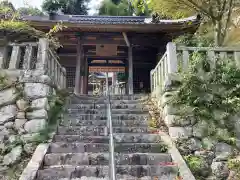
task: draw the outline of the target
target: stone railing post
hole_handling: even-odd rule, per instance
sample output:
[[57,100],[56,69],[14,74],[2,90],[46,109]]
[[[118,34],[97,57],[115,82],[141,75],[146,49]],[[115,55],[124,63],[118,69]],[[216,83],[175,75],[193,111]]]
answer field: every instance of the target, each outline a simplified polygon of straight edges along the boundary
[[42,70],[46,70],[47,68],[48,55],[49,43],[47,39],[42,38],[42,39],[39,40],[38,52],[37,57],[36,69]]
[[9,65],[9,69],[18,69],[19,67],[20,60],[21,56],[21,51],[20,46],[13,46],[13,48],[10,61]]
[[62,89],[65,89],[66,87],[66,70],[63,66],[61,69],[61,71],[60,75],[61,73],[60,78],[60,85]]
[[177,61],[177,55],[176,44],[171,42],[170,41],[167,45],[167,70],[168,74],[175,73],[176,73],[178,68],[177,65],[178,64]]

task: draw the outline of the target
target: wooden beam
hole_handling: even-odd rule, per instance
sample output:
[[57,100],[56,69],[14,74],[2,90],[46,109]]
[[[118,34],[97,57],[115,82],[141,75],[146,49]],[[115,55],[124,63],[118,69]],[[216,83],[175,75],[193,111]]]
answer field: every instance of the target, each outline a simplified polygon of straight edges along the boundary
[[127,46],[130,47],[130,43],[126,33],[124,32],[122,33]]

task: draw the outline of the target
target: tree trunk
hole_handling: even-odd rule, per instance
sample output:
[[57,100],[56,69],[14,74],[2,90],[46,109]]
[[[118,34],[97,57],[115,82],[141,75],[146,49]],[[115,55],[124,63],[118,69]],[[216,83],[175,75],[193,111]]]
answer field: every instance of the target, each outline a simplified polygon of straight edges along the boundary
[[223,39],[222,35],[221,31],[222,33],[222,25],[221,21],[216,21],[214,24],[215,32],[214,30],[215,34],[215,46],[221,46],[223,41],[222,39]]

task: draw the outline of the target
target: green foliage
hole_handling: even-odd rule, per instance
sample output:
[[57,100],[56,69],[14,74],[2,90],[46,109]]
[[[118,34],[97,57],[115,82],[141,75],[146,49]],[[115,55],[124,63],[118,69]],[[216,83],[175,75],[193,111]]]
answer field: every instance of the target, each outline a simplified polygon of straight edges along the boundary
[[237,174],[233,175],[237,178],[235,179],[240,179],[240,160],[236,159],[229,159],[228,161],[228,165],[227,163],[229,169],[232,171],[233,171]]
[[[207,123],[211,128],[206,129],[206,135],[211,136],[221,141],[228,142],[234,145],[234,136],[235,138],[234,128],[235,120],[231,116],[238,114],[240,107],[240,70],[236,67],[235,63],[230,60],[226,59],[224,61],[216,58],[215,68],[210,69],[209,59],[201,53],[194,53],[191,59],[191,65],[187,73],[181,73],[182,79],[181,84],[177,90],[177,93],[173,97],[170,103],[175,106],[181,107],[182,110],[188,107],[192,107],[192,113],[195,119],[199,122],[203,121]],[[190,115],[183,112],[180,116],[185,116]]]
[[199,156],[191,155],[187,155],[189,156],[185,156],[184,158],[189,167],[194,175],[197,179],[201,179],[204,180],[205,178],[206,176],[207,178],[210,173],[211,173],[207,165],[205,164],[207,163],[204,159],[203,157]]
[[117,73],[117,80],[123,82],[127,81],[128,77],[126,73]]
[[17,10],[20,15],[24,15],[37,16],[42,16],[43,14],[43,12],[37,8],[31,7],[32,6],[28,7],[22,7],[18,9]]
[[[146,16],[150,15],[150,11],[147,5],[144,1],[140,0],[104,0],[101,7],[100,6],[99,13],[101,15],[112,15],[117,16],[115,15],[126,16],[130,16],[134,15],[139,16]],[[117,14],[113,11],[117,10]],[[103,12],[105,13],[102,13]]]
[[99,13],[97,14],[101,15],[105,15],[118,16],[131,16],[133,15],[133,11],[131,7],[129,5],[127,0],[123,0],[121,1],[117,4],[114,3],[110,0],[104,0],[101,4],[100,8],[99,9]]
[[87,3],[90,1],[88,0],[46,0],[43,2],[42,9],[50,13],[55,12],[59,10],[62,10],[63,13],[66,14],[83,15],[86,15],[88,10],[87,5]]
[[56,130],[56,126],[58,125],[59,120],[61,120],[61,115],[62,115],[64,111],[64,107],[66,103],[67,98],[69,95],[68,91],[64,90],[58,90],[57,89],[56,94],[57,95],[49,97],[49,103],[51,107],[48,113],[48,123],[46,127],[47,128],[45,128],[39,132],[39,136],[37,136],[34,140],[35,143],[37,144],[41,143],[46,142],[51,138],[51,133],[52,133]]

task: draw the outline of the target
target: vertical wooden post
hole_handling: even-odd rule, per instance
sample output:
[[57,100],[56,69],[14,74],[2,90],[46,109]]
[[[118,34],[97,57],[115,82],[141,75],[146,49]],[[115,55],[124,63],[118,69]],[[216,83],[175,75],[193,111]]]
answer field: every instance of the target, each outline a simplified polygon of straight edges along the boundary
[[84,95],[88,94],[88,62],[87,58],[84,58],[85,62],[84,63],[84,73],[83,82],[83,86],[84,90],[83,88],[83,94],[86,94]]
[[37,57],[36,69],[46,70],[47,68],[48,55],[49,43],[47,39],[42,38],[42,39],[39,40],[38,52]]
[[167,73],[176,73],[178,68],[177,65],[177,52],[175,43],[169,42],[167,45]]
[[81,94],[80,89],[81,91],[81,67],[82,47],[81,39],[79,36],[77,39],[77,53],[76,66],[76,70],[75,85],[74,93],[78,95],[79,94]]
[[12,54],[11,57],[9,65],[9,69],[18,69],[19,67],[20,60],[21,56],[21,51],[20,46],[13,46]]
[[133,50],[132,46],[129,46],[128,49],[128,91],[129,95],[132,95],[133,93]]

